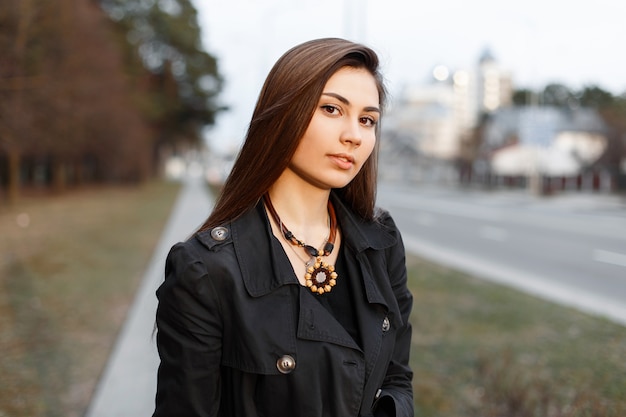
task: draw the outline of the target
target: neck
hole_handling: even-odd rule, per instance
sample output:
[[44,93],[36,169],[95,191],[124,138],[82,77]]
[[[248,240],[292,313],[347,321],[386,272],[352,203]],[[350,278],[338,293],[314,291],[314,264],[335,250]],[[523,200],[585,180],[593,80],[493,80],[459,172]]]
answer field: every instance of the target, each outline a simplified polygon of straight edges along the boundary
[[328,237],[329,227],[328,201],[330,194],[330,190],[321,190],[317,189],[304,192],[299,188],[289,189],[282,187],[278,184],[274,184],[268,192],[271,202],[280,218],[297,237],[302,240],[313,245],[319,245],[324,239]]
[[323,190],[313,187],[309,189],[293,188],[276,183],[269,189],[268,193],[275,208],[285,222],[289,221],[294,228],[298,225],[305,227],[320,225],[327,227],[328,221],[328,214],[327,205],[330,194],[330,190]]

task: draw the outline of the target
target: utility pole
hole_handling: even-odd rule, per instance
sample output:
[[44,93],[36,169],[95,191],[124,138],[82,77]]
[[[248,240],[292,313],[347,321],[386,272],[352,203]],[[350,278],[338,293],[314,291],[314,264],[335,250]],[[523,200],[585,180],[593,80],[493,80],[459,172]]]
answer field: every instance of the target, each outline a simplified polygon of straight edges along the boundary
[[357,42],[365,43],[367,38],[368,16],[368,6],[369,0],[344,0],[343,23],[344,29],[343,27],[344,37]]

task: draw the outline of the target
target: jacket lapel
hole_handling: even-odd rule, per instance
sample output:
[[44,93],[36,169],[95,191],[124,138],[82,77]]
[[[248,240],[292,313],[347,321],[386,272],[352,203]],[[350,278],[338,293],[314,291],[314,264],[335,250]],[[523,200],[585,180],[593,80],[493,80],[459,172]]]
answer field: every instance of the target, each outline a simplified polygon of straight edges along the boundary
[[401,326],[402,321],[390,287],[384,250],[398,243],[396,238],[387,231],[384,225],[374,222],[363,222],[351,214],[337,197],[333,202],[337,210],[344,243],[351,252],[346,266],[350,275],[360,277],[362,285],[357,282],[353,286],[356,300],[366,300],[367,302],[355,302],[357,318],[363,351],[366,355],[366,376],[370,375],[378,360],[382,344],[383,330],[383,323],[386,317],[397,327]]
[[305,289],[300,289],[300,310],[298,326],[298,338],[332,343],[348,347],[354,349],[361,350],[357,344],[346,330],[324,306],[314,299],[315,295]]
[[282,247],[272,233],[270,223],[261,201],[255,208],[239,219],[232,223],[233,243],[237,258],[241,269],[243,281],[248,292],[252,297],[259,297],[270,293],[282,286],[288,284],[297,284],[293,276],[293,271],[287,264],[276,262],[280,258]]

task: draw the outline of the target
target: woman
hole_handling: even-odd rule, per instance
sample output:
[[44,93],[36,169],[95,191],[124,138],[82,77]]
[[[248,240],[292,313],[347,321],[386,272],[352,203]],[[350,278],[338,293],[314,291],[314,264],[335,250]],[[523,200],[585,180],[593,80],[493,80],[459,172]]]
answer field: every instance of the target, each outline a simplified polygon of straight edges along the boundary
[[155,416],[334,416],[413,416],[412,373],[408,365],[411,331],[408,319],[413,299],[406,285],[405,255],[400,235],[389,214],[375,210],[377,132],[385,95],[376,54],[367,47],[340,39],[319,39],[296,46],[282,56],[271,70],[260,94],[243,147],[209,218],[192,238],[173,247],[166,262],[166,279],[158,290],[157,341],[160,357]]

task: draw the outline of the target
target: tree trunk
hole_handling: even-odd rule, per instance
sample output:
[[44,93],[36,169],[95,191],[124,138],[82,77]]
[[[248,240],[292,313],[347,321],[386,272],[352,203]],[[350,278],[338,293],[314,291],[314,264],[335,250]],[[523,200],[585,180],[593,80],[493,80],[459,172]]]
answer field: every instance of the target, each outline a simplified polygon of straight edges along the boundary
[[66,188],[66,167],[64,162],[59,159],[54,159],[52,169],[53,170],[52,175],[52,185],[54,192],[58,193],[63,192]]
[[7,153],[8,159],[8,171],[7,194],[7,203],[10,205],[14,205],[18,202],[20,193],[20,153],[15,149],[9,149]]

